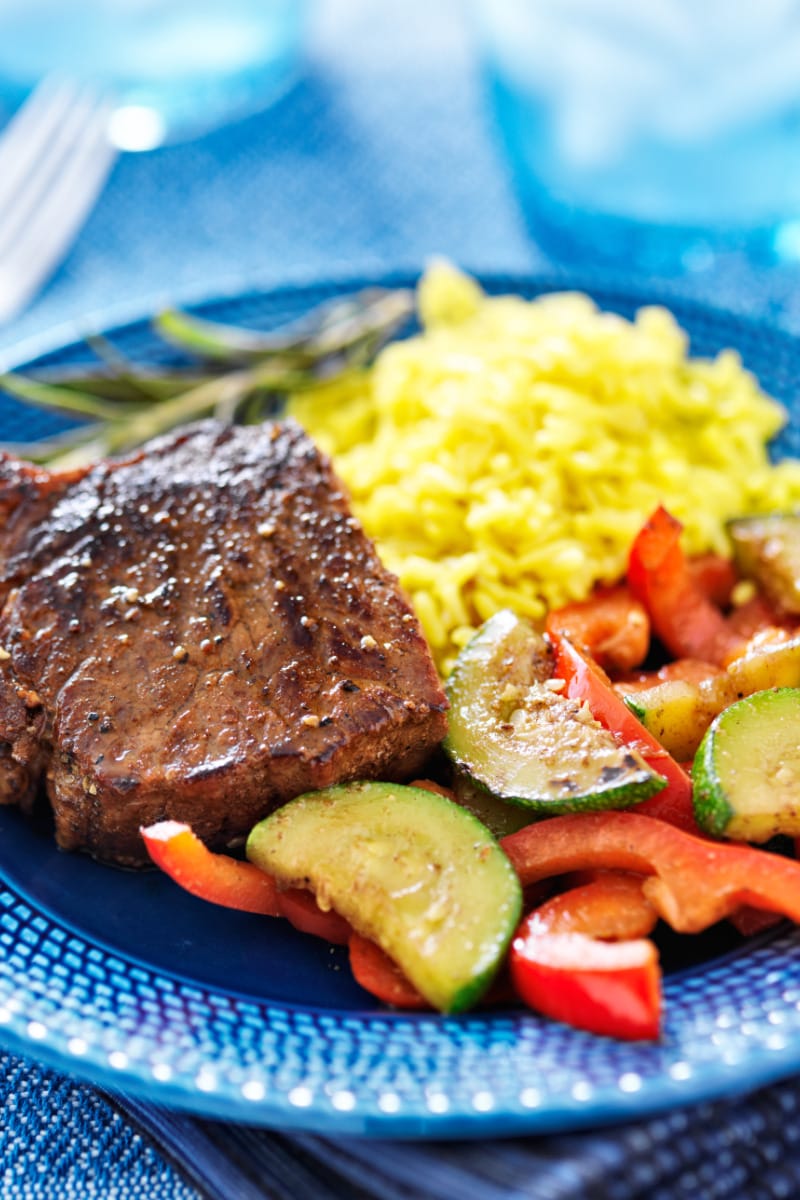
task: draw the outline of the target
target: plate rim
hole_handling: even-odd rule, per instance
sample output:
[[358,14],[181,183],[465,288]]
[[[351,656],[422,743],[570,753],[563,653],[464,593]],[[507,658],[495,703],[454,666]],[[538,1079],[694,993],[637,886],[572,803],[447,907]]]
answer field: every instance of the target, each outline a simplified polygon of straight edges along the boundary
[[[42,359],[83,346],[88,336],[99,331],[108,336],[121,335],[140,326],[147,326],[155,313],[166,307],[175,307],[199,314],[219,306],[253,300],[277,303],[284,297],[339,295],[369,287],[415,287],[425,269],[405,266],[383,272],[344,272],[317,279],[305,278],[279,283],[263,281],[251,276],[236,276],[213,287],[192,287],[167,300],[160,298],[106,306],[62,322],[0,348],[0,373],[37,365]],[[522,291],[549,292],[561,290],[600,293],[606,298],[637,306],[662,305],[690,320],[710,320],[722,324],[729,322],[788,347],[797,343],[800,334],[765,317],[742,312],[688,295],[680,286],[661,279],[652,285],[639,278],[632,287],[624,275],[585,267],[579,270],[551,265],[545,271],[466,270],[494,295],[508,287],[509,292]]]

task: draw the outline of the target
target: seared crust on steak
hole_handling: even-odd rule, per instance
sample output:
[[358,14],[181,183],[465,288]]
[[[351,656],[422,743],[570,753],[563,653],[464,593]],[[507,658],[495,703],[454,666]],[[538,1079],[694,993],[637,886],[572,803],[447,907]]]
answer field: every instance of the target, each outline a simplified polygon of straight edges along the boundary
[[104,462],[83,473],[57,477],[8,459],[0,463],[0,502],[9,511],[0,564],[0,800],[28,803],[44,769],[59,845],[132,866],[147,861],[138,828],[166,817],[189,823],[206,843],[219,848],[243,837],[259,818],[302,791],[357,777],[405,778],[417,772],[445,732],[446,700],[417,620],[349,508],[346,496],[327,459],[292,421],[237,429],[206,421],[151,443],[125,462]]

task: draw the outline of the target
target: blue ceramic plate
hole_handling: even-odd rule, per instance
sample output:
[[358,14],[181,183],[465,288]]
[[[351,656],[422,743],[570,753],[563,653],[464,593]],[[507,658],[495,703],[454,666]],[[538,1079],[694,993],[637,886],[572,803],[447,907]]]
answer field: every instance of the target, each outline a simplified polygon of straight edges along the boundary
[[[0,810],[0,1037],[7,1047],[107,1087],[194,1112],[277,1127],[397,1137],[472,1137],[571,1128],[620,1120],[756,1086],[800,1069],[800,934],[784,929],[745,946],[692,938],[693,966],[678,955],[665,983],[666,1022],[659,1044],[626,1044],[582,1034],[515,1008],[452,1018],[392,1013],[378,1007],[352,981],[343,952],[295,932],[284,922],[214,908],[188,896],[160,874],[123,872],[56,850],[49,829],[29,823],[13,810]],[[788,336],[725,315],[672,303],[698,354],[736,345],[766,389],[797,411],[800,345]],[[340,289],[331,287],[242,295],[202,306],[209,317],[271,327],[299,314]],[[599,303],[627,314],[659,297],[612,293],[573,279],[497,280],[488,283],[492,290],[542,291],[571,285],[593,291]],[[6,400],[0,407],[0,439],[53,432],[54,419]],[[144,320],[110,331],[115,342],[132,358],[167,359]],[[76,364],[92,357],[79,340],[37,356],[36,366]],[[790,426],[779,451],[798,453],[798,430]],[[675,947],[664,946],[668,963]]]

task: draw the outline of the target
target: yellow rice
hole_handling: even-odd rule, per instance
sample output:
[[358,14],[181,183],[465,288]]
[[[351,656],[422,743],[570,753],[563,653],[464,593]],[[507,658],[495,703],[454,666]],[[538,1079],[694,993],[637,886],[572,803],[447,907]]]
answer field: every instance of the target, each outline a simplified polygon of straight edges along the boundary
[[726,551],[725,519],[737,514],[795,507],[800,500],[800,462],[770,465],[765,446],[786,421],[785,410],[765,395],[731,349],[708,361],[689,359],[687,337],[665,309],[643,308],[632,322],[598,309],[586,295],[564,293],[527,301],[511,296],[489,299],[472,279],[439,262],[421,279],[418,296],[423,333],[384,348],[371,369],[293,397],[289,410],[332,457],[352,496],[354,509],[413,602],[442,673],[481,622],[504,605],[539,621],[549,608],[586,595],[595,584],[622,576],[631,539],[648,514],[661,502],[684,523],[687,552]]

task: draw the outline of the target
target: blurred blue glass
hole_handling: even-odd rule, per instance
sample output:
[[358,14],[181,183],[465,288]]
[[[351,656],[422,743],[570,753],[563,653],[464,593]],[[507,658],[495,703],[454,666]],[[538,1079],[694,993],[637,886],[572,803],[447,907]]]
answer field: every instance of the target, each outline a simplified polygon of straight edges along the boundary
[[15,107],[42,77],[54,73],[94,84],[111,98],[114,108],[110,129],[111,139],[123,150],[144,150],[166,142],[195,137],[228,121],[265,108],[293,82],[298,63],[306,11],[304,0],[1,0],[0,5],[0,98],[7,108]]
[[490,95],[527,215],[543,245],[560,255],[656,270],[690,270],[709,265],[720,252],[743,251],[755,259],[800,258],[800,0],[476,0],[475,10]]

